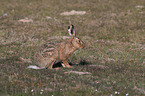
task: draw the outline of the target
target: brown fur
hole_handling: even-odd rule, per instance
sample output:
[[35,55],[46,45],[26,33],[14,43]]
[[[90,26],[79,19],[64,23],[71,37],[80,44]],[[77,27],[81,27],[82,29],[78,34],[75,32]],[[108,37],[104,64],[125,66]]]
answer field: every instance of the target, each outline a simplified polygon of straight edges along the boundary
[[51,43],[49,42],[43,45],[39,51],[35,53],[34,58],[34,63],[38,65],[40,67],[44,67],[52,69],[53,64],[57,61],[61,61],[63,62],[65,66],[62,67],[71,67],[67,61],[67,60],[73,52],[80,48],[83,48],[85,46],[81,40],[75,37],[74,38],[75,34],[74,25],[70,25],[69,27],[68,25],[68,31],[71,37],[70,39],[60,43]]
[[40,67],[47,67],[51,69],[52,69],[53,64],[57,61],[62,61],[64,63],[65,67],[71,67],[67,61],[67,60],[73,52],[80,48],[83,48],[85,46],[82,41],[79,41],[81,40],[75,37],[70,37],[72,38],[67,41],[62,42],[53,46],[52,47],[53,48],[49,48],[51,47],[51,44],[49,44],[49,43],[41,47],[41,49],[37,52],[35,53],[34,58],[34,63],[35,63]]

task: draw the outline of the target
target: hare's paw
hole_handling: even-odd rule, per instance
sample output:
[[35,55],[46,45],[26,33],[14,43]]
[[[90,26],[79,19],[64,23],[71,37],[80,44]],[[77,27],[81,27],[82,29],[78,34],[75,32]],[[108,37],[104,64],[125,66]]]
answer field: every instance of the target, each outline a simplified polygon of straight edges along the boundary
[[61,63],[62,67],[66,67],[64,63]]
[[52,68],[56,70],[60,69],[60,67],[59,67],[55,68]]
[[67,66],[67,68],[75,68],[72,66]]
[[60,67],[52,68],[48,68],[50,67],[46,68],[52,70],[56,70],[60,69]]

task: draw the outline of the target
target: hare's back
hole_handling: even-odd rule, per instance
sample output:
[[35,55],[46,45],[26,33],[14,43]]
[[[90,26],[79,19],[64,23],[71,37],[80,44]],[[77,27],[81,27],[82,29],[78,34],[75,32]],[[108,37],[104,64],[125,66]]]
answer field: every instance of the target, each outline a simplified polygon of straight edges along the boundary
[[56,56],[57,54],[57,46],[59,46],[55,43],[54,43],[49,42],[44,44],[40,47],[39,51],[38,51],[35,53],[41,57],[41,58],[45,58],[48,57],[48,58],[52,56]]

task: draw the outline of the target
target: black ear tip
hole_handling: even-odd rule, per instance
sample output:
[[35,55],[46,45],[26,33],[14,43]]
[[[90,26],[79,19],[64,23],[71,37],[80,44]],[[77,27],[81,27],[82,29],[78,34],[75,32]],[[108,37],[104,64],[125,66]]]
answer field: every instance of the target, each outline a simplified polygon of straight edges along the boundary
[[75,25],[71,24],[72,28],[74,28],[74,26]]
[[68,26],[68,29],[70,29],[70,26]]

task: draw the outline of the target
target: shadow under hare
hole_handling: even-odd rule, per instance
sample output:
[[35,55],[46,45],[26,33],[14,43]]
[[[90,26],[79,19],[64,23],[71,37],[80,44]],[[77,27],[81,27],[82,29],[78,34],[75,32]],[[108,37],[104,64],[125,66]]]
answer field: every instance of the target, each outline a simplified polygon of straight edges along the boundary
[[62,61],[63,63],[63,67],[67,67],[71,68],[71,67],[67,61],[67,60],[70,56],[72,54],[78,49],[83,48],[85,45],[81,40],[76,37],[75,36],[75,30],[73,25],[69,25],[71,26],[68,26],[68,31],[71,38],[68,40],[64,40],[63,42],[57,43],[51,43],[49,42],[43,45],[40,49],[40,50],[35,53],[34,58],[34,63],[38,65],[41,68],[47,68],[52,69],[54,63],[58,61]]

